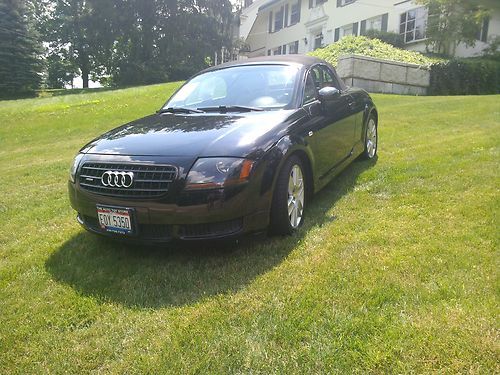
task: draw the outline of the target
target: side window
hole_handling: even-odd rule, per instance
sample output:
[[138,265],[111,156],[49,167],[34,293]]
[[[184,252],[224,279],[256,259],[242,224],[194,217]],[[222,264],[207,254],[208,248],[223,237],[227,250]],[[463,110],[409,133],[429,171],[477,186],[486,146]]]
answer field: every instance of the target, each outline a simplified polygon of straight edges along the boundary
[[340,89],[341,88],[337,80],[332,72],[327,67],[323,66],[321,66],[321,70],[323,71],[323,78],[322,87],[334,87],[338,89]]
[[322,88],[323,75],[323,71],[322,70],[319,66],[316,66],[311,69],[311,75],[313,79],[316,90],[318,90]]
[[313,72],[312,71],[308,74],[304,91],[303,103],[304,105],[313,102],[317,97],[317,92],[316,87],[313,76],[314,76]]

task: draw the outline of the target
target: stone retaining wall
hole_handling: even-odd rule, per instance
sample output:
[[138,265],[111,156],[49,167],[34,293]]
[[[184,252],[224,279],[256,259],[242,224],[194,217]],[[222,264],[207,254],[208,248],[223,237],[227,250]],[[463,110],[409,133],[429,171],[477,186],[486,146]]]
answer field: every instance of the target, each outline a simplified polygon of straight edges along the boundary
[[369,92],[378,93],[388,93],[410,95],[426,95],[430,82],[430,72],[428,68],[419,65],[403,63],[355,55],[340,56],[336,71],[347,85],[362,88]]

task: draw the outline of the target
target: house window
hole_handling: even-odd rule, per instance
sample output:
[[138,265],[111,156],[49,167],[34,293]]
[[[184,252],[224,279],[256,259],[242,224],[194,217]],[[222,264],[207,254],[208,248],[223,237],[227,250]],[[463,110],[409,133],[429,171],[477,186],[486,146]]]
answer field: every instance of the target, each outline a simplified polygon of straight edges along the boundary
[[300,14],[301,2],[300,0],[295,3],[291,5],[290,25],[290,26],[296,24],[300,22]]
[[284,14],[284,8],[283,6],[276,12],[275,16],[274,25],[274,32],[276,32],[282,29],[283,28]]
[[341,37],[353,35],[354,34],[353,29],[353,25],[351,24],[344,26],[341,29]]
[[426,28],[427,24],[428,12],[427,8],[421,7],[401,14],[400,25],[400,34],[403,36],[406,43],[422,40],[426,38]]
[[282,46],[280,46],[278,47],[273,49],[272,52],[273,55],[281,55],[282,53]]
[[298,54],[298,50],[299,42],[298,40],[289,44],[288,43],[288,48],[289,54]]
[[272,52],[272,50],[270,49],[268,49],[267,54],[269,56],[271,56]]
[[314,50],[315,50],[322,47],[323,35],[324,34],[320,33],[314,36]]
[[366,30],[376,30],[381,31],[382,29],[382,15],[375,17],[366,20]]

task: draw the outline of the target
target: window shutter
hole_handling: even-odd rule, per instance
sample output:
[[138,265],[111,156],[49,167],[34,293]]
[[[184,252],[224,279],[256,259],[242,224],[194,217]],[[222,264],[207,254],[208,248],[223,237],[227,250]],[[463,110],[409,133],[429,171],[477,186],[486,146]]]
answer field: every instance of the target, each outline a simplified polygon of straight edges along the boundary
[[358,23],[356,22],[357,23],[353,23],[353,35],[356,36],[358,35]]
[[283,45],[282,48],[282,54],[285,55],[286,53],[287,46],[285,45]]
[[486,43],[487,42],[489,26],[489,18],[485,18],[483,22],[482,33],[481,37],[481,41]]
[[273,20],[273,13],[271,10],[269,14],[269,19],[268,32],[270,33],[272,32]]
[[284,27],[287,27],[289,24],[288,16],[289,10],[289,6],[290,5],[286,4],[284,10]]
[[313,0],[309,0],[309,9],[313,8]]
[[300,23],[301,6],[301,0],[298,0],[298,18],[297,23]]
[[360,26],[360,35],[365,35],[366,33],[366,20],[362,20],[364,21],[361,21]]
[[341,7],[342,5],[342,0],[337,0],[337,7]]
[[383,13],[382,18],[381,31],[386,32],[387,32],[388,28],[388,13],[384,14]]
[[281,6],[280,9],[281,19],[280,21],[281,25],[280,29],[282,29],[284,26],[284,6]]
[[337,42],[339,40],[340,36],[340,28],[336,28],[335,31],[334,38],[334,42]]

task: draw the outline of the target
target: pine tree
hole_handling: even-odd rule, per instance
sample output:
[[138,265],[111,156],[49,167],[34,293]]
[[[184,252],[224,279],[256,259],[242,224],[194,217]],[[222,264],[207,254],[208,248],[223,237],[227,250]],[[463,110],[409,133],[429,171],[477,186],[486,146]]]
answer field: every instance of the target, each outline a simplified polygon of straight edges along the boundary
[[25,4],[22,0],[0,0],[0,97],[14,97],[31,93],[40,87],[41,79],[40,71],[41,73],[42,66],[39,56],[39,43],[29,34],[28,23]]

